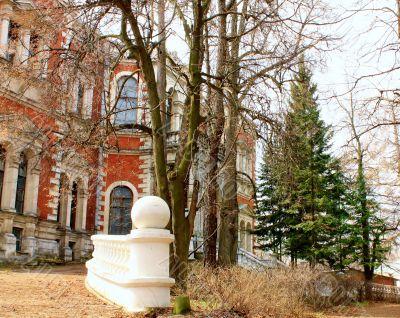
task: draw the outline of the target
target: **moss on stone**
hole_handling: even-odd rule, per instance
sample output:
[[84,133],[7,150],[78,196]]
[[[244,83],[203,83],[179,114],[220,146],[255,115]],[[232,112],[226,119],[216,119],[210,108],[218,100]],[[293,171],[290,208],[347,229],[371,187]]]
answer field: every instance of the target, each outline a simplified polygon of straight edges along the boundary
[[173,310],[173,313],[176,314],[184,314],[190,311],[191,309],[190,304],[190,300],[188,296],[177,296],[175,299]]

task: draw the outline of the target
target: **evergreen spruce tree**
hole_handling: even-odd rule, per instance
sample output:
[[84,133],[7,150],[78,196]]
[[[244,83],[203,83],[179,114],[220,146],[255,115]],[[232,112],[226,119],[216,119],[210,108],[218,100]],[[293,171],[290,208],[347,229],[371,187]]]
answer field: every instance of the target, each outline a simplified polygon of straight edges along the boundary
[[279,158],[269,159],[274,154],[266,152],[266,158],[261,177],[262,181],[259,193],[260,203],[258,234],[262,234],[261,241],[274,250],[279,245],[282,253],[290,256],[293,264],[299,259],[307,260],[312,267],[317,263],[325,263],[334,268],[344,268],[350,261],[349,250],[351,233],[347,209],[349,193],[346,180],[341,170],[338,162],[330,153],[330,145],[331,135],[330,130],[321,119],[316,96],[316,85],[311,82],[311,73],[306,67],[304,61],[300,62],[298,72],[294,78],[291,88],[291,98],[288,112],[285,119],[283,135],[278,138],[279,142],[275,144],[275,153]]
[[280,192],[281,188],[279,175],[274,174],[279,171],[275,165],[278,163],[273,161],[273,152],[271,148],[267,151],[265,151],[264,160],[261,167],[260,180],[258,187],[258,191],[257,195],[258,199],[258,225],[256,228],[255,233],[259,239],[261,249],[272,250],[277,256],[279,260],[282,260],[283,250],[283,246],[287,237],[288,223],[289,219],[282,204],[282,200],[284,197]]

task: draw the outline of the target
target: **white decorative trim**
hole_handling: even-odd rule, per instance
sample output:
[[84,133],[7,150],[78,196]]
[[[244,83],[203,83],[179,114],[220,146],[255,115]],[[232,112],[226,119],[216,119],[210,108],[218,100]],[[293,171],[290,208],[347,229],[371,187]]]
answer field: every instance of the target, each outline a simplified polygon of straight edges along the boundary
[[131,183],[127,181],[124,181],[120,180],[122,181],[117,181],[108,186],[108,187],[105,193],[104,210],[103,209],[104,217],[103,233],[108,235],[109,217],[110,196],[110,195],[113,189],[119,186],[125,186],[129,188],[132,192],[133,196],[133,204],[137,199],[138,201],[138,192],[135,186]]
[[53,166],[51,169],[51,171],[57,173],[61,173],[61,168],[56,166]]
[[47,220],[56,221],[57,221],[57,215],[52,214],[48,214],[47,216]]
[[54,177],[50,178],[50,184],[52,184],[57,186],[61,183],[60,182],[59,180],[60,176],[57,177],[56,175],[56,177],[52,178]]

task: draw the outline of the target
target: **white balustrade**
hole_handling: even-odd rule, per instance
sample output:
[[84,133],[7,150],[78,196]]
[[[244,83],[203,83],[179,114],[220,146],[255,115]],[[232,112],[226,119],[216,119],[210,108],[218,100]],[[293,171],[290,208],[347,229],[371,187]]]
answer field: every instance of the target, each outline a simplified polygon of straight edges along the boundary
[[169,231],[164,229],[169,222],[170,212],[167,204],[160,197],[148,196],[137,201],[131,211],[132,221],[136,228],[127,235],[93,235],[92,239],[94,247],[93,258],[86,263],[88,271],[86,282],[88,289],[112,302],[122,306],[129,312],[137,312],[156,307],[170,307],[170,287],[174,284],[174,280],[169,277],[169,244],[173,242],[174,238]]
[[93,258],[87,265],[92,267],[95,271],[110,274],[117,276],[126,276],[129,272],[129,257],[130,253],[129,242],[127,236],[113,235],[96,235],[92,237],[94,247]]

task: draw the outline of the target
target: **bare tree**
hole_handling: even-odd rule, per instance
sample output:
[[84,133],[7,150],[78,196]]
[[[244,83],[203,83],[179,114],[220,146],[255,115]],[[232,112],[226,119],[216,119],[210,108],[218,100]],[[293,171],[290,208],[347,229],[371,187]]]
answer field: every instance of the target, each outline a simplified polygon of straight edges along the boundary
[[[395,232],[398,227],[398,223],[395,219],[391,218],[390,208],[384,208],[384,213],[377,212],[371,201],[371,195],[379,189],[379,182],[375,173],[371,173],[370,163],[374,160],[373,148],[374,140],[363,132],[360,120],[365,109],[364,105],[358,105],[351,94],[348,105],[339,104],[346,115],[346,125],[350,132],[350,136],[347,151],[349,151],[351,158],[347,163],[348,167],[354,167],[349,171],[353,170],[355,187],[355,222],[354,226],[359,226],[361,235],[361,253],[359,262],[363,266],[365,279],[368,283],[372,281],[377,263],[382,263],[386,257],[385,255],[390,248],[393,239],[397,236]],[[381,199],[377,198],[381,205],[387,206]],[[370,297],[371,290],[367,289],[367,297]]]
[[218,12],[219,16],[218,27],[218,45],[217,66],[216,75],[218,79],[216,85],[218,89],[215,93],[215,99],[212,104],[213,106],[211,115],[208,119],[210,130],[209,128],[208,165],[206,180],[207,188],[205,193],[204,208],[205,208],[204,235],[205,240],[204,251],[204,261],[206,266],[216,266],[217,262],[217,245],[218,219],[219,205],[217,193],[218,189],[218,165],[221,142],[221,138],[223,133],[225,120],[224,107],[224,96],[223,92],[226,75],[226,69],[225,65],[227,57],[227,9],[225,0],[218,0]]

